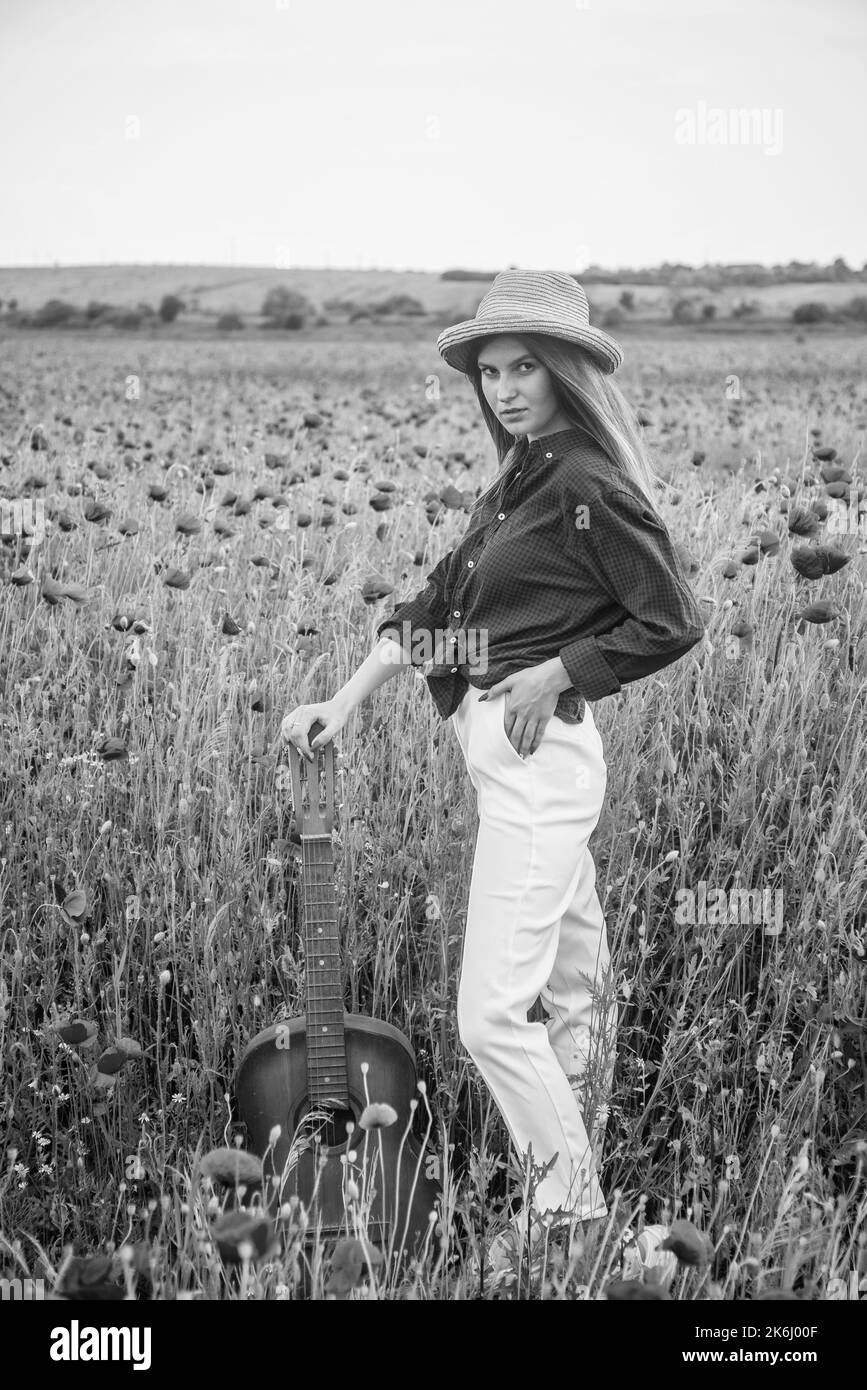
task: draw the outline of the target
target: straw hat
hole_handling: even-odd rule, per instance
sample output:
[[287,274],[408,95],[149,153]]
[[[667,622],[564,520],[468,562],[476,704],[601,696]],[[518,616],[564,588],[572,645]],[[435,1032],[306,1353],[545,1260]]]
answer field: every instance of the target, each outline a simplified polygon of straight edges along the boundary
[[590,326],[588,301],[584,290],[571,275],[563,272],[506,270],[496,276],[491,287],[479,303],[475,317],[446,328],[437,338],[437,347],[444,361],[465,374],[471,369],[474,343],[493,334],[542,333],[580,345],[590,353],[604,372],[612,373],[622,364],[623,354],[620,345],[606,333]]

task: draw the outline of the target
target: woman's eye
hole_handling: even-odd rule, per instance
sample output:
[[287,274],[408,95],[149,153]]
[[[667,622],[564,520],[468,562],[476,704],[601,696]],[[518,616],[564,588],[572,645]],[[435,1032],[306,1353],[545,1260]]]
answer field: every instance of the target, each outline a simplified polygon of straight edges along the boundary
[[[518,365],[521,367],[525,367],[530,370],[534,370],[534,364],[530,362],[525,362]],[[490,367],[482,367],[480,370],[483,376],[490,372],[497,370]]]

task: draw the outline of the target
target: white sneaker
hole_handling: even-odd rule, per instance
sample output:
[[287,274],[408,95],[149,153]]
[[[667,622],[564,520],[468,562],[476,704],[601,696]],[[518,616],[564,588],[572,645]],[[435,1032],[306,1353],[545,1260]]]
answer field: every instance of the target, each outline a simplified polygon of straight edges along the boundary
[[644,1283],[658,1285],[667,1290],[677,1270],[677,1258],[671,1250],[659,1250],[660,1245],[669,1236],[669,1228],[661,1224],[653,1224],[645,1226],[637,1238],[630,1232],[624,1232],[626,1243],[623,1253],[622,1280],[639,1280]]
[[[494,1287],[515,1281],[520,1263],[527,1251],[527,1238],[526,1223],[522,1212],[511,1217],[505,1228],[492,1239],[487,1248],[485,1266],[486,1278]],[[535,1215],[532,1219],[530,1238],[530,1275],[535,1278],[541,1275],[546,1242],[550,1252],[552,1236],[556,1242],[559,1238],[558,1225],[562,1225],[563,1231],[568,1231],[570,1223],[564,1222],[545,1227]],[[607,1216],[578,1220],[575,1224],[575,1234],[585,1239],[592,1233],[603,1228],[608,1219]],[[474,1259],[477,1270],[478,1261]]]

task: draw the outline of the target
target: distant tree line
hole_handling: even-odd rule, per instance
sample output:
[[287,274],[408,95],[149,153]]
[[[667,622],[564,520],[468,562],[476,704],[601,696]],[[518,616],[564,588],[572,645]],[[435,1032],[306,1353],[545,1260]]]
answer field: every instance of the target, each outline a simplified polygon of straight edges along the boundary
[[[12,326],[47,328],[63,327],[86,328],[108,325],[122,329],[136,329],[144,323],[173,323],[187,308],[198,309],[198,302],[194,300],[188,304],[176,294],[166,294],[156,310],[144,301],[133,307],[92,300],[84,308],[59,298],[51,298],[39,308],[31,311],[20,311],[18,299],[11,296],[5,303],[0,299],[0,313]],[[261,306],[262,328],[299,331],[311,321],[317,326],[327,325],[330,321],[306,296],[283,285],[277,285],[268,290]],[[364,304],[348,299],[335,297],[324,302],[323,308],[345,315],[351,320],[390,316],[424,316],[426,311],[420,301],[410,295],[398,293],[381,300]],[[228,332],[245,328],[245,319],[235,310],[217,315],[216,330]]]
[[[694,267],[681,263],[663,262],[660,266],[636,269],[626,268],[607,270],[593,263],[573,275],[581,284],[637,284],[669,287],[690,286],[718,289],[734,286],[764,287],[792,283],[831,283],[867,281],[867,262],[858,270],[850,269],[844,258],[838,257],[830,264],[793,261],[765,266],[758,263],[708,264]],[[449,281],[491,281],[498,273],[455,268],[444,271],[440,278]]]
[[[107,325],[123,330],[138,329],[142,324],[173,323],[188,309],[198,310],[197,299],[188,303],[176,294],[165,294],[156,310],[144,301],[133,307],[92,300],[84,308],[54,297],[34,311],[20,311],[16,297],[0,303],[0,320],[13,327],[60,328],[96,328]],[[463,310],[451,308],[428,312],[416,297],[397,292],[381,300],[363,303],[339,295],[325,300],[322,307],[353,322],[383,320],[390,317],[426,317],[430,323],[447,325],[467,316]],[[279,284],[266,292],[261,309],[261,329],[299,331],[311,321],[317,328],[332,322],[304,294]],[[816,300],[797,304],[787,316],[796,324],[854,321],[867,324],[867,295],[857,295],[834,307]],[[718,312],[717,304],[702,299],[701,292],[681,293],[682,287],[667,286],[672,292],[667,306],[661,305],[652,317],[685,325],[715,320]],[[627,288],[620,293],[618,303],[597,314],[590,300],[591,320],[609,328],[617,328],[627,324],[637,308],[635,290]],[[742,298],[731,307],[728,314],[736,320],[762,317],[762,306],[756,299]],[[233,332],[245,329],[246,320],[237,310],[217,314],[214,324],[218,332]],[[453,278],[471,278],[472,272],[455,272]]]

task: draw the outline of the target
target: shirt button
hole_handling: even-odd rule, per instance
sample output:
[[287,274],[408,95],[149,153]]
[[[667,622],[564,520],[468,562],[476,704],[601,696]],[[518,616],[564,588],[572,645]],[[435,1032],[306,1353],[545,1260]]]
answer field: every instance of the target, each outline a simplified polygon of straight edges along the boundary
[[474,565],[474,560],[473,562],[472,560],[468,562],[468,568],[472,568]]
[[457,667],[453,667],[455,668],[451,668],[451,673],[457,673]]
[[498,519],[501,520],[505,519],[505,514],[501,513],[499,514],[498,515]]
[[548,459],[552,458],[552,456],[553,456],[551,452],[547,452],[545,456]]
[[457,610],[455,610],[453,616],[457,618],[459,618],[461,613]]

